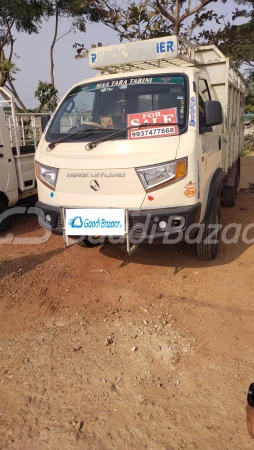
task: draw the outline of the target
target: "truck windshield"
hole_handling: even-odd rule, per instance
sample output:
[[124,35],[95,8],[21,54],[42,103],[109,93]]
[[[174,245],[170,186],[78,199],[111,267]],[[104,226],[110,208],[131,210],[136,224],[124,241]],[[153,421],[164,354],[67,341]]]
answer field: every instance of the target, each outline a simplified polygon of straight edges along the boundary
[[[67,137],[63,140],[73,141],[77,139],[83,141],[91,141],[97,139],[104,131],[108,135],[108,130],[125,129],[132,123],[136,125],[142,124],[142,117],[146,117],[149,122],[157,123],[156,117],[160,116],[164,121],[178,122],[180,134],[186,129],[187,103],[187,81],[185,76],[181,74],[171,74],[159,76],[119,78],[101,81],[80,85],[74,88],[66,97],[49,126],[46,135],[48,142]],[[74,133],[89,125],[89,130],[94,129],[93,133]],[[127,138],[127,133],[123,133],[118,139]],[[171,111],[175,112],[170,119],[166,117]],[[141,113],[147,113],[155,113],[147,115]],[[130,123],[130,118],[134,119]]]

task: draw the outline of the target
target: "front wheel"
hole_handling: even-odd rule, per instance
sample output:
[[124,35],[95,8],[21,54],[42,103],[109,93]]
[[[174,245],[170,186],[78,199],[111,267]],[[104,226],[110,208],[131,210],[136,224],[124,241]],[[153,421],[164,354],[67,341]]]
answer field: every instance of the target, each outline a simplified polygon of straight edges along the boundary
[[200,232],[200,236],[198,236],[198,240],[196,249],[197,251],[197,255],[200,260],[213,260],[216,256],[218,252],[220,232],[220,201],[218,197],[216,197],[211,211],[209,215],[208,219],[201,224],[202,226]]
[[98,246],[102,244],[99,242],[90,242],[88,238],[80,238],[79,242],[78,240],[78,245],[82,247],[84,247],[93,248]]

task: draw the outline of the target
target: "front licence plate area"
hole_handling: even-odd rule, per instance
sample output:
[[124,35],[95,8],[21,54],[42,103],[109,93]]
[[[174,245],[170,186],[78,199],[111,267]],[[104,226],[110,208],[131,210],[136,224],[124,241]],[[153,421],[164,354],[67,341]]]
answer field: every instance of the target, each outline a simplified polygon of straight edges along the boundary
[[120,236],[125,235],[126,231],[125,209],[78,209],[74,208],[72,209],[65,209],[65,221],[66,235],[69,236]]

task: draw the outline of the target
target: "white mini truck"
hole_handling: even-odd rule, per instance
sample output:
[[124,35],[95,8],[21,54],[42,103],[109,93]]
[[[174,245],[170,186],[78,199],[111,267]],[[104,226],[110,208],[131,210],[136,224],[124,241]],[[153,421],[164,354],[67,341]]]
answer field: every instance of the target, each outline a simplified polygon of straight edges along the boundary
[[19,113],[16,108],[13,96],[9,91],[1,87],[0,94],[5,99],[0,102],[0,233],[7,230],[9,217],[14,213],[19,213],[24,210],[8,209],[23,201],[27,202],[37,195],[37,191],[34,162],[34,155],[42,133],[43,119],[45,124],[49,116],[44,113]]
[[243,148],[243,133],[244,83],[241,76],[226,57],[214,45],[195,46],[180,37],[171,36],[161,38],[93,49],[89,53],[90,67],[100,71],[96,76],[76,84],[65,96],[50,121],[37,149],[35,157],[39,200],[37,204],[40,224],[54,233],[63,234],[66,246],[71,245],[70,237],[82,245],[92,246],[102,242],[106,239],[112,242],[126,242],[129,254],[141,242],[153,242],[157,240],[167,243],[183,240],[194,244],[199,258],[209,260],[215,257],[218,249],[220,222],[220,204],[234,206],[240,174],[240,155]]

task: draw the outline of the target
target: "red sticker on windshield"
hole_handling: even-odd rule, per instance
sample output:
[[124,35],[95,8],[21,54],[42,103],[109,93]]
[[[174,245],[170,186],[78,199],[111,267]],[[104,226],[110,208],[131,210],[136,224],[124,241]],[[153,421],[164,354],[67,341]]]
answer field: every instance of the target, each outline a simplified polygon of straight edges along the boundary
[[[176,135],[178,134],[178,126],[173,124],[177,123],[177,108],[173,108],[169,109],[161,110],[132,114],[128,114],[128,127],[134,126],[128,132],[128,139],[154,138],[161,137]],[[148,126],[151,124],[153,126]]]

